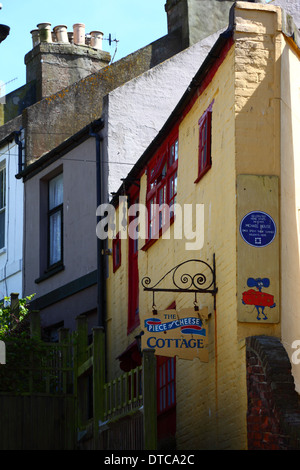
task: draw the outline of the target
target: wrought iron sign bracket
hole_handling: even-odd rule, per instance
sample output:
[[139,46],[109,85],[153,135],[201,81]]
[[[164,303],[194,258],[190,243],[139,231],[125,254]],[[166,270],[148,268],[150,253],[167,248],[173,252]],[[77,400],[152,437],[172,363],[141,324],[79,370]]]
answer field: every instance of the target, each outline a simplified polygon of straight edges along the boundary
[[[146,276],[140,281],[145,291],[153,292],[153,305],[155,305],[154,298],[155,292],[193,293],[195,294],[195,304],[197,294],[211,294],[214,298],[214,310],[216,306],[216,295],[218,291],[216,283],[215,253],[213,256],[213,265],[211,266],[203,260],[193,259],[185,261],[174,267],[170,270],[157,282],[153,286],[150,277]],[[198,272],[195,274],[191,274],[188,272],[180,273],[180,268],[188,264],[190,265],[199,265],[203,270],[208,272],[208,274],[204,272]],[[160,287],[164,280],[168,278],[169,276],[172,282],[170,287]]]

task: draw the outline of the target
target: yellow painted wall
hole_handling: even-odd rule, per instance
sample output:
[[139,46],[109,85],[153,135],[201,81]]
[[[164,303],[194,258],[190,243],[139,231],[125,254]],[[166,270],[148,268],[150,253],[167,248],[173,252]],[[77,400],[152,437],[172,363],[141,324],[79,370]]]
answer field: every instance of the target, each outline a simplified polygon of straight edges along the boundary
[[235,13],[236,26],[234,35],[236,44],[235,53],[236,99],[235,103],[236,121],[236,166],[237,174],[253,174],[280,175],[280,147],[279,123],[280,71],[280,47],[282,36],[280,32],[281,10],[277,7],[241,2],[237,2]]
[[121,265],[117,271],[113,274],[113,256],[108,256],[109,268],[109,276],[107,280],[107,320],[106,324],[107,340],[107,355],[108,373],[107,380],[109,381],[119,376],[121,372],[117,358],[135,340],[132,334],[127,337],[128,301],[128,245],[127,234],[124,232],[119,220],[122,215],[123,203],[116,211],[116,228],[114,232],[109,231],[109,248],[112,249],[112,237],[120,231],[122,235],[127,237],[121,240]]
[[[280,30],[281,24],[281,11],[278,7],[241,2],[237,2],[235,10],[235,107],[235,129],[236,175],[257,175],[280,176],[280,87],[281,47],[282,35]],[[238,322],[238,337],[242,339],[248,336],[264,334],[280,337],[280,324],[246,323]],[[277,227],[277,237],[280,237],[280,227]],[[261,210],[258,206],[255,210]],[[263,277],[263,273],[257,275]],[[237,224],[237,232],[239,228]]]
[[[216,256],[216,276],[218,291],[216,302],[216,312],[213,311],[213,298],[206,294],[199,295],[200,306],[208,306],[211,317],[208,323],[209,341],[209,361],[206,365],[197,360],[191,361],[177,360],[177,440],[180,448],[189,449],[246,448],[246,429],[245,424],[246,401],[241,390],[245,389],[244,350],[240,348],[237,339],[236,308],[236,270],[235,257],[236,245],[235,222],[236,218],[235,205],[234,94],[234,48],[233,46],[213,79],[183,121],[180,127],[179,136],[178,203],[204,203],[204,246],[199,252],[185,251],[183,243],[178,243],[175,249],[178,261],[187,258],[200,258],[212,264],[214,252]],[[214,100],[212,111],[212,167],[197,184],[192,184],[197,174],[199,131],[198,120],[210,104]],[[178,299],[178,308],[191,306],[193,299],[191,295],[185,294]]]
[[300,65],[299,61],[300,53],[293,46],[290,40],[285,39],[282,44],[282,54],[281,97],[281,153],[282,157],[281,166],[281,212],[282,234],[282,341],[288,353],[292,363],[292,370],[295,380],[296,390],[300,393],[300,364],[294,362],[299,362],[300,354],[296,354],[295,360],[291,360],[294,353],[299,349],[299,343],[296,350],[292,346],[294,341],[300,341],[299,301],[300,297],[300,133]]

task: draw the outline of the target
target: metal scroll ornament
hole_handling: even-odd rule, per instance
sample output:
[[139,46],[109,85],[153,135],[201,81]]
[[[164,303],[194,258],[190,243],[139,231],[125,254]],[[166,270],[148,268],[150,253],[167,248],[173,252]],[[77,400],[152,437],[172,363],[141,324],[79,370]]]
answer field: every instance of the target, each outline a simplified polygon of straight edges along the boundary
[[[152,285],[151,279],[147,276],[142,279],[141,283],[145,291],[160,292],[178,292],[209,293],[215,296],[217,292],[216,284],[215,265],[215,254],[213,260],[213,267],[204,261],[195,259],[189,260],[179,264],[166,273],[159,281]],[[163,287],[164,283],[167,286]]]

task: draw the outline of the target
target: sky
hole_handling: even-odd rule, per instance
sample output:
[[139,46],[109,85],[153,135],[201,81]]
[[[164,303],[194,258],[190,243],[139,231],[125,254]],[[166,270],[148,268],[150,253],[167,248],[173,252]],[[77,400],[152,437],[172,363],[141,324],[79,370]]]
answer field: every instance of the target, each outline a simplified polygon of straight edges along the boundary
[[[0,0],[2,7],[0,11],[0,24],[4,24],[10,27],[10,34],[0,45],[0,81],[1,85],[5,84],[5,95],[22,86],[26,83],[26,70],[24,62],[24,57],[32,48],[31,30],[36,29],[37,24],[45,22],[51,23],[51,28],[62,24],[68,26],[68,31],[72,31],[74,23],[84,23],[87,34],[94,30],[101,30],[104,34],[103,49],[113,56],[117,44],[117,51],[113,61],[118,60],[140,48],[167,34],[167,18],[164,6],[167,0],[152,0],[148,2],[141,0],[54,0],[47,1],[34,0]],[[111,33],[113,39],[118,39],[117,43],[113,41],[110,47],[107,39]]]

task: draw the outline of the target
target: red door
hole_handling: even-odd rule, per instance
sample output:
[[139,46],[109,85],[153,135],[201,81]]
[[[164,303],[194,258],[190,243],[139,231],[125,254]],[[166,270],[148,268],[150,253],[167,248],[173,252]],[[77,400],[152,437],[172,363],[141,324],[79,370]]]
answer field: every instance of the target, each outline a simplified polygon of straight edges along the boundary
[[157,422],[158,442],[162,445],[174,445],[176,430],[176,357],[169,357],[157,356]]

